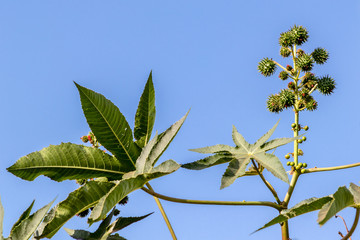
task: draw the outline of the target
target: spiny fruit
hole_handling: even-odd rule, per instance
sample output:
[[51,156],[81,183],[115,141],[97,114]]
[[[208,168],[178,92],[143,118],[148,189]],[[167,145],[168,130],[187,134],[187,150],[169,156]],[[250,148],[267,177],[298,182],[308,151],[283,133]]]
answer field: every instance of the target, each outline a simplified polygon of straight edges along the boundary
[[281,80],[285,80],[289,78],[287,77],[289,77],[287,72],[285,71],[281,71],[279,75],[279,77]]
[[308,37],[309,37],[308,32],[303,26],[300,26],[294,25],[294,27],[292,27],[290,31],[291,31],[292,35],[293,35],[294,43],[298,45],[301,45],[307,41]]
[[323,64],[328,60],[329,56],[328,52],[325,49],[321,48],[316,48],[311,54],[313,58],[317,64]]
[[325,95],[330,95],[333,91],[335,88],[335,81],[329,76],[327,75],[317,79],[317,85],[318,83],[317,89],[319,92]]
[[280,93],[280,97],[281,105],[285,108],[292,107],[294,105],[295,101],[295,97],[294,93],[290,91],[287,89],[282,89]]
[[286,70],[290,71],[294,69],[293,68],[291,65],[287,65],[286,68]]
[[283,57],[289,57],[291,53],[290,49],[286,47],[282,47],[280,50],[280,55]]
[[276,69],[276,65],[274,61],[268,58],[265,58],[261,60],[258,65],[258,69],[261,74],[267,77],[272,75],[275,71]]
[[270,112],[273,112],[278,113],[282,111],[283,111],[283,107],[281,102],[280,95],[278,94],[274,95],[270,95],[268,98],[267,103],[267,107]]
[[80,139],[85,143],[89,142],[88,141],[88,137],[86,136],[82,136]]
[[310,55],[306,54],[303,54],[297,57],[295,62],[296,64],[302,71],[307,72],[312,70],[314,61]]

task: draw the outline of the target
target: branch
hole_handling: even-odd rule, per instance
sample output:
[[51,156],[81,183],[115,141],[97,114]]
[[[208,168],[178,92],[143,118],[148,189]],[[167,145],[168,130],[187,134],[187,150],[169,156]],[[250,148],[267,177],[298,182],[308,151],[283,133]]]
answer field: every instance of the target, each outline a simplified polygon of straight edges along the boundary
[[356,213],[354,222],[350,230],[341,240],[345,240],[349,239],[355,230],[358,224],[360,213],[360,208],[356,208]]
[[263,201],[221,201],[201,200],[197,200],[183,199],[166,196],[155,192],[143,187],[142,190],[146,192],[151,195],[164,200],[173,202],[189,204],[193,204],[212,205],[240,205],[247,206],[245,205],[256,206],[266,206],[274,208],[280,211],[284,209],[285,208],[273,202]]
[[360,166],[360,162],[358,163],[357,163],[345,165],[333,167],[317,168],[318,167],[306,169],[304,173],[304,174],[309,173],[319,172],[328,171],[338,170],[350,168],[356,167]]
[[264,183],[266,185],[273,195],[278,204],[282,203],[281,202],[277,194],[277,193],[270,183],[267,181],[259,170],[255,163],[253,159],[251,159],[253,165],[256,171]]

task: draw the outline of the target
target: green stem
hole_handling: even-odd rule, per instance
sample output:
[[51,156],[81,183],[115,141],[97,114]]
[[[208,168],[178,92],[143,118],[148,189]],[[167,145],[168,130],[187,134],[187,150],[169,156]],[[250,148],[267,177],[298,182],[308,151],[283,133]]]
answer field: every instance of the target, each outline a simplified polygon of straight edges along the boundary
[[358,224],[359,219],[360,215],[360,209],[358,208],[356,208],[356,213],[354,222],[350,230],[341,240],[345,240],[349,239],[355,230]]
[[[294,142],[294,159],[295,167],[298,163],[298,142],[296,139]],[[297,137],[298,135],[299,118],[299,112],[297,111],[295,111],[295,123],[296,125],[294,133],[294,137]],[[296,96],[297,98],[297,93]]]
[[[170,222],[162,205],[159,199],[155,196],[153,196],[162,215],[164,220],[165,220],[167,226],[169,230],[173,240],[177,240],[177,238]],[[146,185],[149,189],[150,191],[155,192],[149,183],[146,183]]]
[[299,173],[296,169],[293,174],[293,176],[290,183],[288,190],[283,202],[283,203],[286,208],[289,202],[295,187],[297,181],[300,174]]
[[266,206],[274,208],[280,211],[284,208],[278,204],[274,203],[275,202],[261,201],[221,201],[201,200],[197,200],[183,199],[166,196],[145,188],[142,188],[142,190],[155,197],[168,201],[180,203],[191,204],[212,205],[237,205],[248,206],[246,205],[253,206]]
[[264,183],[266,185],[273,195],[278,204],[281,204],[281,202],[277,194],[277,193],[271,184],[267,181],[259,170],[255,163],[255,162],[252,158],[251,160],[253,165],[256,171]]
[[306,169],[305,172],[306,173],[322,172],[327,171],[331,171],[344,169],[356,167],[360,166],[360,162],[358,163],[351,164],[345,165],[344,165],[333,167],[317,168],[318,167]]
[[289,234],[288,221],[285,221],[281,226],[282,236],[282,240],[288,240],[290,239]]
[[291,72],[287,70],[287,69],[277,62],[273,60],[272,59],[273,62],[285,71],[289,74],[290,74],[291,77]]

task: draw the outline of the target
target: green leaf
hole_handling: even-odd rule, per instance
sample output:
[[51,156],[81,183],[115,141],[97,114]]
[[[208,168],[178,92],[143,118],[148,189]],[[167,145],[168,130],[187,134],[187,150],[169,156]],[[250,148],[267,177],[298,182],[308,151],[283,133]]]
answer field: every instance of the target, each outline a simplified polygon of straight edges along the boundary
[[155,144],[150,153],[148,159],[146,163],[146,169],[149,169],[156,164],[156,163],[165,150],[167,149],[169,145],[177,134],[184,122],[189,113],[189,110],[183,117],[171,126],[165,131],[159,135],[158,139]]
[[207,168],[224,163],[230,162],[231,161],[235,159],[235,157],[229,154],[216,154],[197,161],[181,165],[182,168],[184,168],[192,170],[201,170]]
[[145,218],[152,214],[153,213],[149,213],[149,214],[143,216],[137,217],[120,217],[113,222],[108,228],[108,232],[109,231],[112,233],[116,232],[128,226]]
[[114,179],[120,179],[123,173],[124,167],[116,158],[109,155],[98,149],[70,143],[63,143],[57,146],[52,145],[37,152],[32,153],[21,158],[13,165],[6,170],[23,179],[32,181],[33,180],[40,175],[44,175],[56,181],[62,181],[68,179],[83,179],[99,177],[108,177]]
[[300,135],[300,136],[289,138],[281,138],[270,140],[272,141],[267,142],[260,146],[261,149],[265,152],[283,145],[287,144],[296,140],[302,138],[303,135]]
[[36,230],[39,225],[55,200],[54,200],[27,218],[21,221],[12,231],[9,237],[13,240],[28,240],[33,234]]
[[193,149],[189,149],[190,151],[207,154],[210,153],[232,153],[236,152],[236,149],[238,149],[231,146],[221,144],[217,144],[219,145],[210,146],[202,148]]
[[274,132],[278,125],[280,120],[278,120],[276,124],[265,134],[259,139],[254,143],[254,148],[257,148],[263,145],[270,137]]
[[89,125],[97,140],[119,160],[125,166],[123,171],[130,171],[135,169],[135,162],[139,154],[137,146],[133,141],[132,131],[127,121],[118,108],[110,101],[102,95],[91,90],[83,87],[75,83],[75,84],[79,91],[83,111]]
[[13,226],[10,232],[10,236],[11,234],[12,233],[14,228],[19,225],[22,221],[30,216],[31,211],[35,201],[34,199],[31,204],[22,214],[17,221]]
[[114,183],[106,182],[102,182],[92,181],[85,184],[85,185],[70,193],[66,200],[61,202],[50,211],[45,218],[42,224],[39,238],[43,238],[45,237],[50,238],[69,220],[74,216],[79,213],[93,206],[98,202],[100,198],[107,194],[114,185]]
[[253,155],[253,158],[258,162],[276,177],[287,183],[289,183],[288,175],[287,175],[286,171],[281,162],[275,155],[262,152],[260,152]]
[[153,127],[155,120],[156,111],[155,106],[155,92],[152,79],[152,73],[151,71],[139,102],[135,118],[134,136],[137,141],[137,145],[142,148],[147,144],[150,139]]
[[80,239],[87,240],[89,237],[91,233],[87,231],[83,230],[74,230],[66,228],[62,228],[73,238],[76,239]]
[[256,232],[271,226],[277,224],[287,221],[287,220],[301,215],[307,213],[321,209],[325,204],[332,200],[332,198],[328,196],[327,197],[319,198],[312,198],[304,200],[297,204],[293,207],[289,209],[283,210],[280,215],[273,219],[262,227],[255,231]]
[[90,224],[105,218],[107,213],[120,201],[126,196],[132,192],[144,186],[147,182],[151,180],[171,173],[177,170],[181,166],[172,160],[169,160],[164,162],[147,173],[140,174],[136,174],[136,170],[132,174],[124,175],[124,178],[127,177],[129,178],[117,181],[116,185],[105,195],[101,198],[98,204],[94,207],[88,220]]
[[0,239],[3,239],[3,228],[4,214],[4,210],[3,206],[1,202],[1,198],[0,201]]
[[244,138],[237,130],[235,126],[233,126],[232,133],[232,137],[234,142],[241,150],[245,150],[245,151],[249,152],[252,147]]
[[229,165],[224,174],[221,181],[221,185],[220,189],[222,189],[229,186],[239,177],[245,175],[245,172],[246,168],[250,161],[250,157],[244,157],[246,158],[241,158],[232,160],[229,164]]
[[325,205],[323,207],[319,212],[317,222],[321,225],[325,224],[328,220],[337,214],[338,212],[347,207],[354,205],[354,198],[350,191],[345,187],[344,186],[339,188],[338,189],[333,195],[332,194],[333,199]]
[[360,206],[360,187],[353,183],[350,183],[350,185],[349,189],[354,198],[354,201],[357,206]]

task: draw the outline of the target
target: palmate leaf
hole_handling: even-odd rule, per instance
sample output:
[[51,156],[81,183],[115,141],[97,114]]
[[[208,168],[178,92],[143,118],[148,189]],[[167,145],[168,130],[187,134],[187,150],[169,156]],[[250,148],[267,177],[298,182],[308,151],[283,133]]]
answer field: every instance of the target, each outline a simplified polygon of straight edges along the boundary
[[24,219],[15,227],[12,230],[9,238],[12,240],[27,240],[32,236],[50,208],[54,201],[54,199],[52,202],[40,209],[30,216]]
[[259,164],[270,172],[276,177],[289,184],[288,174],[287,176],[285,169],[279,159],[274,154],[266,153],[268,151],[291,142],[303,136],[301,136],[290,138],[282,138],[276,139],[266,142],[274,132],[279,122],[279,120],[269,131],[253,144],[248,143],[242,135],[236,130],[235,126],[233,126],[232,137],[236,147],[233,147],[225,145],[218,145],[190,150],[201,153],[214,153],[215,155],[190,163],[182,165],[182,167],[190,169],[198,170],[202,169],[223,163],[230,162],[229,165],[224,174],[221,183],[221,189],[231,185],[239,177],[247,175],[254,175],[246,172],[246,168],[250,161],[252,159],[256,160]]
[[356,203],[354,201],[354,197],[352,194],[345,186],[338,188],[338,190],[332,195],[331,195],[333,199],[325,205],[323,207],[319,212],[317,222],[321,225],[325,224],[328,220],[334,216],[340,211],[347,207],[352,206]]
[[108,228],[108,232],[109,231],[112,233],[116,232],[128,226],[145,218],[151,215],[153,213],[149,213],[149,214],[143,216],[137,217],[120,217],[113,222]]
[[30,205],[22,214],[17,221],[13,226],[10,232],[10,236],[11,234],[16,226],[17,226],[25,219],[30,216],[31,211],[33,206],[35,202],[35,200],[33,200],[33,201]]
[[100,143],[116,157],[119,161],[123,163],[127,172],[135,169],[135,162],[139,154],[138,146],[133,141],[132,131],[128,123],[125,118],[117,107],[102,95],[75,83],[75,84],[79,91],[83,111],[90,128]]
[[37,238],[43,238],[45,237],[50,238],[69,220],[74,216],[79,213],[93,206],[105,195],[110,191],[115,184],[110,182],[104,182],[90,181],[70,194],[65,200],[61,202],[56,206],[48,213],[40,227],[39,232]]
[[150,139],[153,127],[155,120],[156,111],[155,106],[155,92],[152,79],[152,71],[149,76],[140,100],[135,117],[134,138],[135,136],[137,146],[142,147],[147,144]]
[[83,179],[99,177],[108,177],[114,179],[121,179],[125,167],[114,157],[109,155],[98,149],[70,143],[63,143],[59,145],[52,145],[37,152],[32,153],[21,158],[13,165],[6,170],[23,179],[31,181],[40,175],[44,175],[56,181],[61,181],[69,179]]
[[144,186],[147,182],[151,180],[171,173],[177,170],[181,166],[172,160],[168,160],[146,173],[140,173],[140,174],[135,171],[124,176],[125,179],[118,181],[114,187],[105,195],[101,198],[99,202],[92,211],[88,221],[91,225],[94,222],[101,220],[105,218],[107,213],[119,202],[126,196],[130,193]]
[[360,206],[360,187],[353,183],[350,183],[350,185],[349,189],[354,198],[354,201],[355,205]]
[[255,231],[256,232],[271,226],[277,224],[287,221],[287,220],[301,215],[307,213],[321,209],[325,204],[332,200],[332,197],[328,196],[327,197],[319,198],[312,198],[304,200],[297,204],[293,207],[289,209],[283,210],[280,215],[273,219],[262,227]]

